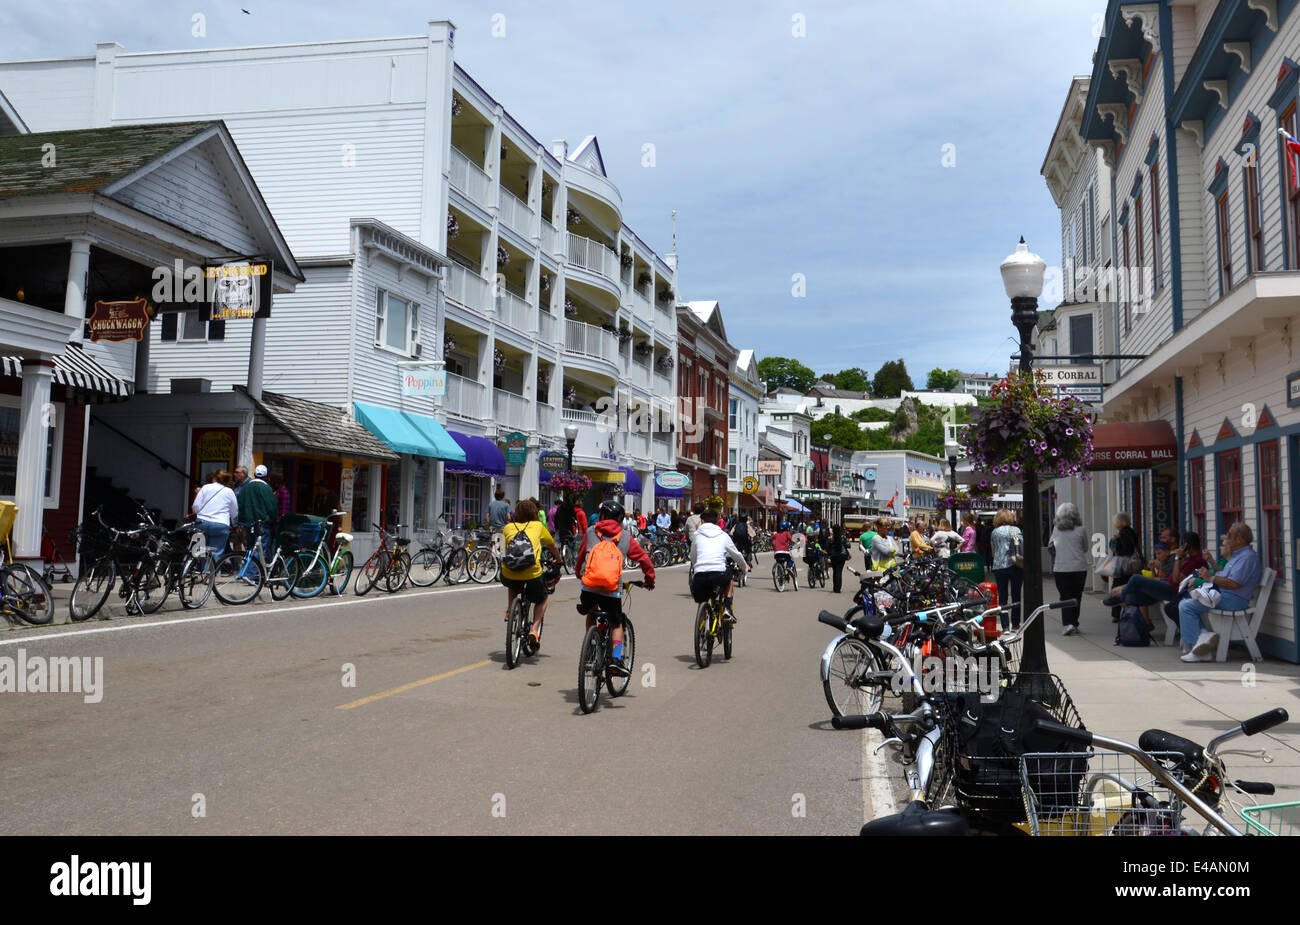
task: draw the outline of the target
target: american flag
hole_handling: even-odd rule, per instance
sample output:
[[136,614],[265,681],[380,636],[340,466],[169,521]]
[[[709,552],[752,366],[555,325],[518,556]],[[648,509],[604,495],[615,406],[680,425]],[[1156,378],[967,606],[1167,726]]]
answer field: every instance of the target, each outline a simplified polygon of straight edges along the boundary
[[1280,128],[1279,133],[1283,139],[1285,144],[1289,162],[1290,164],[1293,188],[1297,188],[1297,176],[1296,159],[1300,154],[1300,142],[1285,130]]

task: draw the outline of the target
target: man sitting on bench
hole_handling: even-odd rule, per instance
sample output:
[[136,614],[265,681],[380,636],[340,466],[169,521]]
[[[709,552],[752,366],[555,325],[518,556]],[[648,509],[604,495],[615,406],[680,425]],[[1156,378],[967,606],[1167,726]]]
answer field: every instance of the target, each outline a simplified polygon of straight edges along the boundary
[[[1247,524],[1238,521],[1230,526],[1221,543],[1221,553],[1228,560],[1222,571],[1215,575],[1207,565],[1196,573],[1207,581],[1221,594],[1219,608],[1225,611],[1244,611],[1250,607],[1251,599],[1263,573],[1261,561],[1256,551],[1252,548],[1253,532]],[[1203,615],[1212,608],[1193,597],[1188,597],[1180,602],[1178,609],[1183,648],[1182,662],[1212,662],[1219,638]]]

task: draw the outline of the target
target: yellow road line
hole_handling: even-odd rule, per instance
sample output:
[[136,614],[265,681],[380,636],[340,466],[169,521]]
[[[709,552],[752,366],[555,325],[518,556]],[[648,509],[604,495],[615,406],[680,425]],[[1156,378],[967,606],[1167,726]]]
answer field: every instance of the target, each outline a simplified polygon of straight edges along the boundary
[[389,690],[341,705],[335,708],[341,710],[348,710],[416,688],[448,678],[492,663],[492,659],[487,659],[417,681],[411,682]]

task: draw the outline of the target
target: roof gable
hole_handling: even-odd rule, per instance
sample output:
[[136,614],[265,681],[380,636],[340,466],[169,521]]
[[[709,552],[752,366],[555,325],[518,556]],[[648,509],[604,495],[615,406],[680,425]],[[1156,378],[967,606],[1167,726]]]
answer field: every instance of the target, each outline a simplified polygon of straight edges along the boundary
[[586,137],[569,157],[570,161],[603,177],[608,177],[598,143],[595,134]]
[[17,111],[4,94],[0,91],[0,135],[27,134],[29,130]]

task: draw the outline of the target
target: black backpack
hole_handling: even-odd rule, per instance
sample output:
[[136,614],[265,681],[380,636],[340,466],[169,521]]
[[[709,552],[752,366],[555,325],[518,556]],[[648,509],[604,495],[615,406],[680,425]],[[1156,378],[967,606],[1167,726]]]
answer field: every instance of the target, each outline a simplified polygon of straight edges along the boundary
[[502,558],[502,564],[504,568],[517,572],[525,571],[532,568],[536,563],[536,555],[532,540],[527,532],[527,525],[521,525],[508,544]]
[[1138,606],[1129,604],[1125,606],[1122,610],[1117,629],[1115,644],[1126,647],[1146,647],[1150,645],[1151,639],[1143,614]]
[[558,533],[572,533],[574,528],[574,523],[575,519],[573,507],[570,505],[562,503],[556,510],[554,527]]
[[741,521],[735,526],[733,534],[733,539],[737,541],[746,541],[749,537],[749,532],[747,522]]

